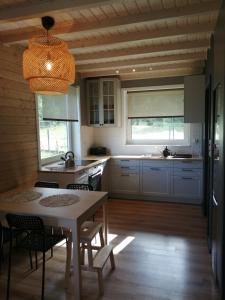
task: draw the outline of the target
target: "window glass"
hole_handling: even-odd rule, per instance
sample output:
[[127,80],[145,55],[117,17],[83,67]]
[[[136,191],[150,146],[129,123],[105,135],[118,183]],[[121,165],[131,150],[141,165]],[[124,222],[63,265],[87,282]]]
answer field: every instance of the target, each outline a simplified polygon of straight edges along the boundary
[[136,119],[132,119],[131,122],[131,139],[134,140],[176,140],[183,140],[184,138],[184,118],[182,117],[165,117],[161,118],[154,118]]
[[43,118],[43,109],[41,96],[38,100],[38,104],[39,126],[39,133],[40,153],[40,157],[42,161],[50,158],[53,158],[62,154],[68,151],[69,147],[69,141],[70,143],[69,134],[70,132],[69,123],[64,121],[44,121]]

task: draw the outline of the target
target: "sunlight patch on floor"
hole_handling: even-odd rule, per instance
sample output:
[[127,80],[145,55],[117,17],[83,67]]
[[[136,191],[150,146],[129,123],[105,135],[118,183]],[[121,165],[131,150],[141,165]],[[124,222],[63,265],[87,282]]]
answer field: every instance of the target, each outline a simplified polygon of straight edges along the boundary
[[129,245],[135,238],[136,237],[131,236],[129,236],[127,237],[115,247],[114,247],[113,252],[116,256],[119,253]]

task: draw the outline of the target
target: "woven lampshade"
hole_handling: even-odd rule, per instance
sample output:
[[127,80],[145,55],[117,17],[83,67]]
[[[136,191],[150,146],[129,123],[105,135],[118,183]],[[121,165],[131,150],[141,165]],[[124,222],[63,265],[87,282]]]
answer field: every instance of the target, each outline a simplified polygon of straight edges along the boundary
[[73,83],[75,80],[75,62],[74,58],[68,51],[67,44],[63,41],[57,38],[52,36],[47,35],[45,36],[40,36],[34,37],[29,40],[29,44],[28,49],[25,50],[23,54],[23,70],[24,78],[29,81],[31,91],[36,93],[48,95],[55,95],[66,94],[68,87],[68,85]]

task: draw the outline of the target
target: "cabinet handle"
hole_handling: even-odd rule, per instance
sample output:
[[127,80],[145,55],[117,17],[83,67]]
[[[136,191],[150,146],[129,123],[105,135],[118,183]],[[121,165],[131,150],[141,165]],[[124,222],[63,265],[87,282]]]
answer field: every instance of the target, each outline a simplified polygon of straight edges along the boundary
[[187,180],[192,180],[194,178],[190,177],[182,177],[182,179]]
[[216,207],[218,206],[218,202],[216,200],[214,193],[213,194],[213,206]]
[[194,172],[193,171],[192,169],[187,169],[183,168],[182,171]]
[[130,169],[130,167],[121,166],[122,169]]
[[121,176],[124,176],[129,177],[131,175],[127,174],[121,174]]
[[160,171],[160,168],[149,168],[152,170],[156,171]]

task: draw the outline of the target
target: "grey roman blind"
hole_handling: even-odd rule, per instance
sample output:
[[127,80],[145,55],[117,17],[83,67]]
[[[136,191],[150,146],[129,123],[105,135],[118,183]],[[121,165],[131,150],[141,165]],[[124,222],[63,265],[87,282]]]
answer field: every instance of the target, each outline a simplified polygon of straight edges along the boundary
[[160,117],[177,116],[184,116],[184,89],[174,89],[172,90],[156,90],[148,91],[132,92],[128,92],[128,119],[137,118]]
[[64,95],[54,96],[38,95],[38,99],[42,99],[43,111],[43,120],[47,120],[68,121],[78,121],[78,97],[77,88],[76,88],[72,86],[68,88],[68,93]]

